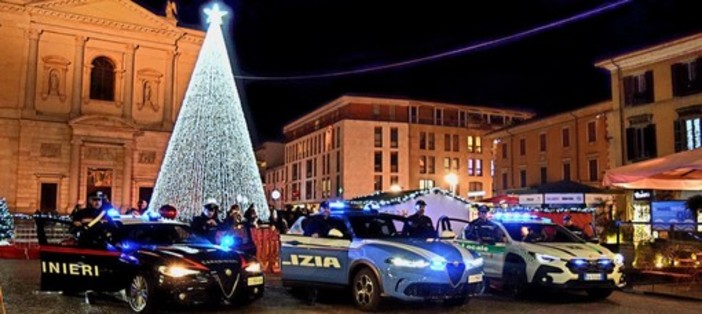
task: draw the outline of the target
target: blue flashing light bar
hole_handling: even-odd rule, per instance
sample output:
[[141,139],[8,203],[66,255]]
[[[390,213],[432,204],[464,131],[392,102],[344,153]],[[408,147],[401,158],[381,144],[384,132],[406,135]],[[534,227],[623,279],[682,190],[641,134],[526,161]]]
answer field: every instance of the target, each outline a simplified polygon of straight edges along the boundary
[[331,202],[329,206],[330,206],[330,209],[343,209],[348,205],[342,201],[333,201],[335,202]]
[[220,246],[226,249],[231,249],[235,244],[235,240],[233,236],[229,235],[223,237],[222,238],[220,242]]
[[111,208],[106,211],[107,215],[113,218],[120,218],[121,216],[120,212],[117,210],[113,208]]
[[496,213],[493,215],[493,219],[498,220],[512,222],[521,222],[534,221],[538,220],[546,222],[551,222],[551,220],[546,218],[539,218],[538,216],[527,213]]

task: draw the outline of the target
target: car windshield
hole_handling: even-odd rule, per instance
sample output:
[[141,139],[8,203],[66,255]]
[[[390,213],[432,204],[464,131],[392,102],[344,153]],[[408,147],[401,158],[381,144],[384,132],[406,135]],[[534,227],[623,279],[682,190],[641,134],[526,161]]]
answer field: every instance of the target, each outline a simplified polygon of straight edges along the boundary
[[512,239],[516,241],[528,242],[537,243],[535,242],[546,243],[580,243],[585,242],[568,230],[558,225],[554,224],[528,223],[511,222],[503,224]]
[[183,244],[208,244],[209,241],[192,233],[188,226],[173,224],[159,224],[143,223],[145,224],[126,225],[121,228],[122,235],[121,240],[123,242],[127,241],[144,245],[169,245],[182,243]]
[[410,236],[402,234],[402,231],[405,221],[402,217],[367,215],[369,216],[353,216],[348,218],[356,236],[360,238],[398,238],[419,237],[417,236]]

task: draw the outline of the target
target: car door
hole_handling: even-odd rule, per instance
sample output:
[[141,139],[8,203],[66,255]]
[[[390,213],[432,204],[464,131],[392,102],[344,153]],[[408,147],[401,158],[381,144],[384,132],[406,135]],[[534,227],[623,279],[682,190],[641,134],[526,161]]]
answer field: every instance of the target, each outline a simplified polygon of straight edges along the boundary
[[506,240],[502,231],[496,224],[492,224],[478,228],[472,227],[468,221],[460,219],[447,217],[441,217],[437,226],[437,229],[440,234],[444,231],[453,231],[456,235],[455,243],[480,254],[484,260],[484,264],[483,269],[487,277],[501,277],[506,246]]
[[327,236],[317,237],[307,236],[299,234],[284,234],[280,235],[281,248],[280,253],[281,277],[282,281],[310,282],[314,283],[337,284],[346,284],[346,276],[348,268],[348,254],[351,243],[350,235],[343,233],[343,238],[335,238]]

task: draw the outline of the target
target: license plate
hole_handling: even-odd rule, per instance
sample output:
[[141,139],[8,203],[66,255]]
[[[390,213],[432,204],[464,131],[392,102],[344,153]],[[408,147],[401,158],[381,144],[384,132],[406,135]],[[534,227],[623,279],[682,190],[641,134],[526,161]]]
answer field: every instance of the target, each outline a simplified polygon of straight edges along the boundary
[[249,277],[247,280],[247,282],[248,286],[261,285],[264,283],[264,279],[263,276],[259,276],[257,277]]
[[602,274],[597,273],[593,274],[587,273],[589,274],[585,274],[585,280],[588,281],[593,281],[602,280],[603,278]]
[[477,274],[475,275],[470,275],[468,278],[468,283],[474,283],[481,282],[483,279],[483,275],[481,274]]

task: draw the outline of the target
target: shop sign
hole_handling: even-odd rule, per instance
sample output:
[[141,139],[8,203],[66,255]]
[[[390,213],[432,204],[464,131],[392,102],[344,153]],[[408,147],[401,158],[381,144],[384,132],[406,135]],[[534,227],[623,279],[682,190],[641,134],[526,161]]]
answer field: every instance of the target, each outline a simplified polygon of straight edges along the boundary
[[545,194],[545,204],[584,204],[584,198],[583,194],[577,193],[556,193],[552,194]]
[[543,204],[543,194],[527,194],[525,195],[519,195],[519,204],[526,205],[535,205],[533,204],[539,205]]
[[592,204],[594,205],[606,203],[607,201],[611,201],[612,199],[611,195],[607,194],[585,194],[585,204]]
[[646,201],[651,200],[652,192],[651,190],[634,190],[633,196],[634,200],[641,201]]

